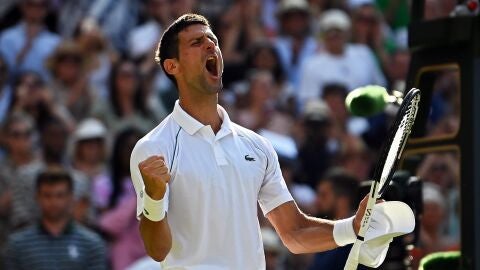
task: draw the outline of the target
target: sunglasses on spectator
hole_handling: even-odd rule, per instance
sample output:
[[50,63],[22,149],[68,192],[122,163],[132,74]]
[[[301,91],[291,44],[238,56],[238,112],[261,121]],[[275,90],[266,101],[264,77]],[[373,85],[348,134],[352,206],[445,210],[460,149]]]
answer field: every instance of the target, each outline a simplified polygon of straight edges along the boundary
[[377,18],[376,18],[372,16],[366,16],[359,15],[355,17],[358,22],[368,23],[369,24],[374,24],[378,22]]
[[48,4],[47,1],[38,1],[29,0],[24,3],[30,7],[41,8],[47,8]]
[[29,138],[31,136],[32,132],[32,130],[31,129],[28,129],[24,130],[12,130],[8,132],[8,133],[10,137],[18,139],[19,138]]

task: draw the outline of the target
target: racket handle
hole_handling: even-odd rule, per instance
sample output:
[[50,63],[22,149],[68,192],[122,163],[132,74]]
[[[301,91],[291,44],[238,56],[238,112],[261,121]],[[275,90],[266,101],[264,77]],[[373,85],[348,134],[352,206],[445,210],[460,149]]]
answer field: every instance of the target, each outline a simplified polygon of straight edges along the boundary
[[348,258],[344,267],[344,270],[356,270],[358,266],[358,262],[359,258],[360,248],[363,242],[363,241],[357,239],[352,247],[352,248],[349,254]]

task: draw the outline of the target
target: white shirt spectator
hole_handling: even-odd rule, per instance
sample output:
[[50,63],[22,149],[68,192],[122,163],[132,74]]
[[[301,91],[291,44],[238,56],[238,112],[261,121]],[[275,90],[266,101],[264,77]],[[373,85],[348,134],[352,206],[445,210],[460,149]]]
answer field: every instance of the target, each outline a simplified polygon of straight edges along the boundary
[[163,155],[172,175],[169,183],[168,200],[168,222],[172,232],[173,245],[163,264],[164,269],[186,269],[203,270],[226,269],[265,269],[265,258],[257,215],[257,200],[264,214],[266,214],[283,203],[293,200],[282,177],[277,156],[271,144],[260,135],[231,122],[225,110],[218,105],[218,112],[223,121],[221,128],[215,135],[210,126],[205,126],[190,116],[182,109],[177,101],[173,111],[164,121],[139,141],[132,152],[130,169],[137,196],[137,216],[143,212],[143,194],[144,184],[137,164],[153,155]]
[[335,55],[322,51],[306,61],[301,71],[301,82],[298,97],[302,105],[307,100],[311,98],[320,98],[325,85],[331,83],[337,83],[344,84],[349,91],[361,86],[372,84],[386,86],[386,80],[377,63],[373,52],[367,47],[363,45],[346,44],[343,55]]

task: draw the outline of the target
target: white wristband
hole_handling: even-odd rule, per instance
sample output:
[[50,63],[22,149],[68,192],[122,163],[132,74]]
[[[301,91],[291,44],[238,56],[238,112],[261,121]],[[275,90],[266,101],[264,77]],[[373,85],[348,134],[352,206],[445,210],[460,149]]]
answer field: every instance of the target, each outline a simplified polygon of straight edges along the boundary
[[165,210],[165,197],[167,194],[160,200],[156,200],[152,199],[143,189],[144,197],[143,201],[144,203],[143,215],[148,219],[155,222],[161,221],[165,216],[166,211]]
[[355,216],[346,219],[338,220],[334,222],[333,235],[335,243],[339,246],[344,246],[355,242],[356,238],[356,235],[354,231],[353,224],[353,223]]

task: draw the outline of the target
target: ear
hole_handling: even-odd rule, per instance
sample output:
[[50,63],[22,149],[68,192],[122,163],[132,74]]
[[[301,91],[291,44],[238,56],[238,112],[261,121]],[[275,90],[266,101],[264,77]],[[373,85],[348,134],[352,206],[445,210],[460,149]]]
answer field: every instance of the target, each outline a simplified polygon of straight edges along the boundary
[[178,73],[179,71],[179,64],[177,60],[175,59],[166,59],[163,64],[165,71],[170,75],[174,75]]

